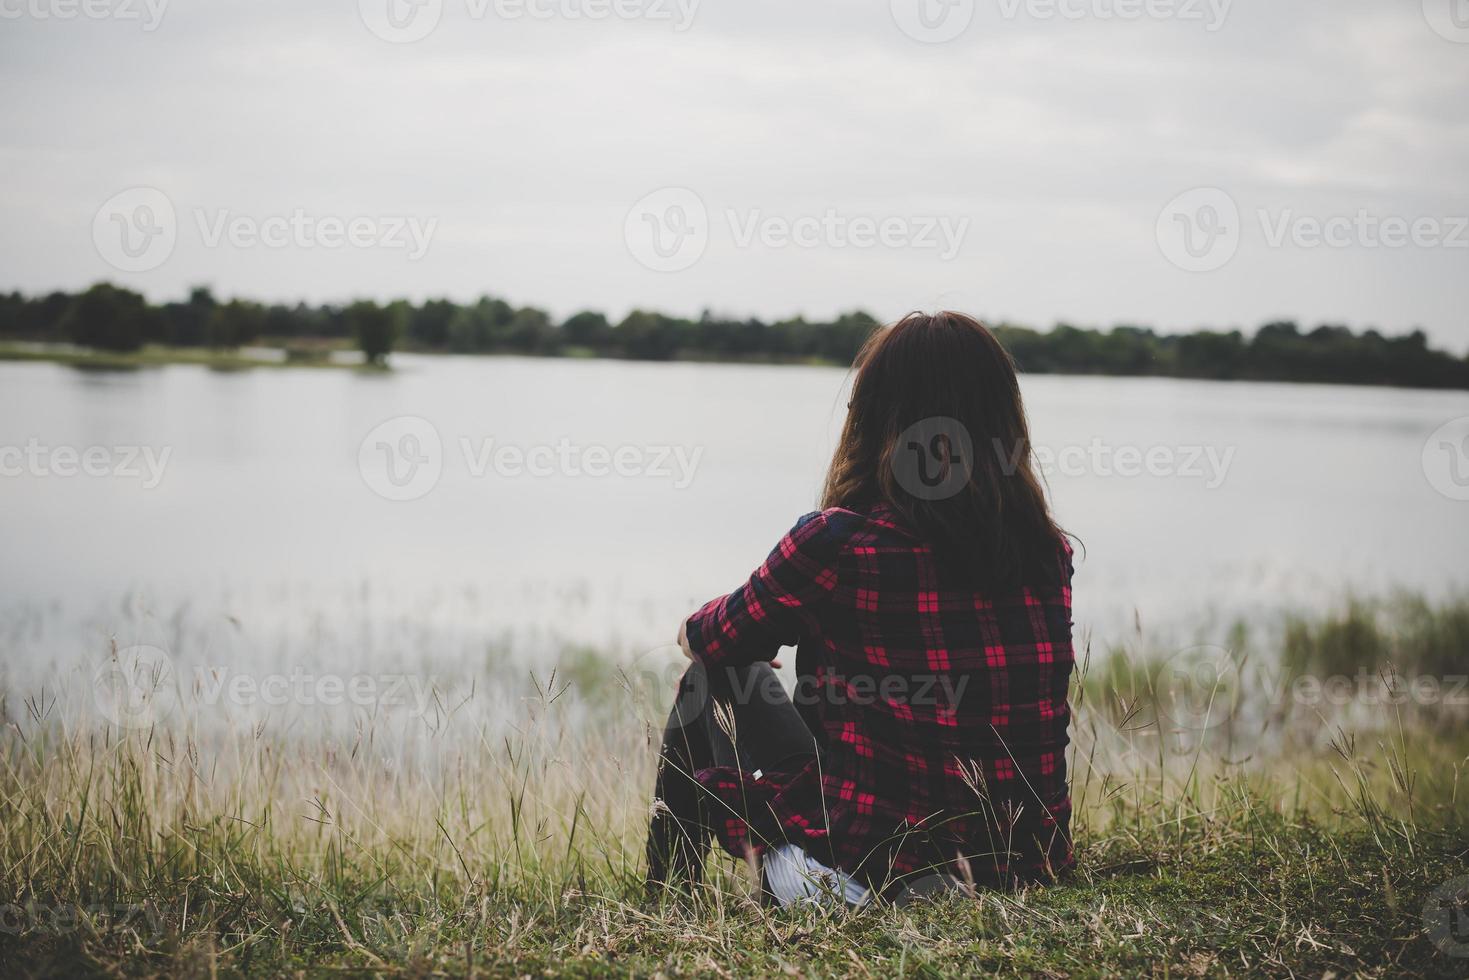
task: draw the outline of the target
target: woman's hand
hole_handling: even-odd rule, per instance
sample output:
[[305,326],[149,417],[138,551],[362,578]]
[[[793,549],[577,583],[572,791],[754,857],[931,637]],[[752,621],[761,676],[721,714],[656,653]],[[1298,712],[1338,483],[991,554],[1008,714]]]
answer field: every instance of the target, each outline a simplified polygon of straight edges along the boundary
[[[677,642],[681,651],[691,662],[695,660],[687,635],[687,627],[688,623],[687,619],[681,623],[677,638]],[[772,659],[770,662],[773,668],[780,668],[782,665],[779,659]]]

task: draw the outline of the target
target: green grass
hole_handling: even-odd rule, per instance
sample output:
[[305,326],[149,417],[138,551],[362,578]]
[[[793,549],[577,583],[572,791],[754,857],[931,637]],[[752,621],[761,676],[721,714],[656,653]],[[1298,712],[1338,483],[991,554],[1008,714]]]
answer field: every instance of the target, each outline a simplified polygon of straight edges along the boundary
[[[0,721],[0,973],[7,975],[338,975],[854,975],[858,976],[1333,975],[1466,976],[1469,964],[1431,941],[1424,916],[1436,888],[1469,871],[1468,804],[1459,784],[1469,770],[1469,726],[1451,703],[1255,712],[1262,691],[1245,682],[1233,694],[1244,717],[1271,722],[1242,754],[1221,723],[1204,738],[1182,738],[1162,711],[1135,703],[1159,675],[1150,654],[1129,665],[1088,669],[1077,685],[1072,758],[1078,872],[1050,886],[862,910],[763,909],[752,900],[748,869],[728,859],[695,895],[651,900],[642,893],[641,847],[652,777],[654,723],[667,692],[658,671],[628,672],[593,651],[575,648],[527,682],[506,657],[487,663],[480,684],[519,685],[509,710],[468,689],[444,690],[428,717],[374,716],[322,731],[180,710],[150,729],[121,732],[94,718],[84,686],[5,695]],[[1328,616],[1294,618],[1251,644],[1256,657],[1289,655],[1299,671],[1350,664],[1382,668],[1409,649],[1422,660],[1392,666],[1465,671],[1461,600],[1437,603],[1353,603]],[[1369,618],[1380,641],[1362,641]]]
[[1207,848],[1188,856],[1141,847],[1131,859],[1103,863],[1129,851],[1089,848],[1083,856],[1098,867],[1073,883],[1019,894],[952,897],[894,909],[845,914],[814,909],[764,913],[733,893],[660,909],[614,893],[583,894],[573,880],[557,895],[485,884],[452,887],[426,879],[413,891],[382,895],[381,869],[343,865],[332,885],[281,879],[283,868],[230,862],[228,875],[197,875],[167,898],[145,907],[117,906],[110,920],[44,939],[21,937],[19,951],[6,951],[7,973],[258,973],[355,968],[379,973],[596,974],[686,974],[1019,975],[1177,974],[1191,976],[1249,973],[1463,975],[1464,964],[1442,954],[1423,933],[1422,906],[1433,887],[1464,870],[1463,839],[1447,833],[1416,835],[1415,846],[1264,818],[1198,839]]

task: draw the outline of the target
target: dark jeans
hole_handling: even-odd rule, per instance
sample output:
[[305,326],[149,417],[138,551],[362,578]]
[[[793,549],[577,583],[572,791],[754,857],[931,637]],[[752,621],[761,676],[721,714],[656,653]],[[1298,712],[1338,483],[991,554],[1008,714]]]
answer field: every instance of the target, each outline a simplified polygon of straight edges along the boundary
[[691,777],[696,770],[712,767],[736,767],[744,771],[797,768],[818,753],[818,744],[769,664],[760,662],[748,667],[707,669],[696,663],[685,672],[663,736],[655,794],[656,802],[647,844],[649,888],[684,879],[693,884],[701,879],[704,859],[712,838],[711,808],[722,806],[707,799],[707,792]]

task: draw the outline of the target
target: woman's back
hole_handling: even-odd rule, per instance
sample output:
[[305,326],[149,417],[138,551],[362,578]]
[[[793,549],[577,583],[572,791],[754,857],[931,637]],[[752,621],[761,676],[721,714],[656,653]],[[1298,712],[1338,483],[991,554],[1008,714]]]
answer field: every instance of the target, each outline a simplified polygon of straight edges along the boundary
[[729,819],[715,829],[732,852],[773,841],[793,841],[831,864],[876,883],[943,864],[951,872],[987,883],[1043,876],[1070,864],[1065,757],[1069,716],[1066,697],[1072,666],[1069,553],[1058,549],[1050,580],[1001,592],[977,590],[967,575],[936,560],[934,552],[890,507],[880,504],[860,512],[836,507],[803,518],[743,587],[701,609],[688,622],[688,644],[708,669],[743,665],[769,656],[773,646],[799,641],[794,702],[819,741],[822,754],[797,770],[746,773],[710,768],[699,780],[745,820]]
[[[741,588],[704,606],[684,624],[683,649],[707,675],[709,696],[733,722],[725,732],[706,719],[700,738],[689,738],[677,709],[665,738],[659,792],[678,794],[669,772],[683,766],[697,780],[675,819],[691,854],[710,831],[735,855],[775,849],[776,863],[845,872],[878,889],[932,871],[992,885],[1045,877],[1071,864],[1066,773],[1067,693],[1071,669],[1071,547],[1053,519],[1035,465],[1014,362],[984,325],[958,313],[914,314],[873,334],[860,353],[843,430],[826,477],[821,510],[802,519]],[[797,689],[789,700],[774,674],[760,666],[785,645],[799,645]],[[661,880],[670,833],[650,832],[650,878]],[[750,752],[735,746],[741,715]],[[763,690],[740,690],[753,679]]]

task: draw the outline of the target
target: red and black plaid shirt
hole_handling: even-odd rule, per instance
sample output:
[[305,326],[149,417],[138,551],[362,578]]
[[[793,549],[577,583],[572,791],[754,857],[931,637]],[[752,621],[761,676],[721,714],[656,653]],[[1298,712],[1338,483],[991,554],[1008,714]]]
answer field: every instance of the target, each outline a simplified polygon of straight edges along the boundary
[[929,546],[903,526],[893,510],[880,505],[863,514],[835,508],[803,517],[741,588],[704,606],[688,620],[688,640],[695,655],[709,668],[770,659],[780,646],[798,644],[796,703],[821,743],[820,756],[796,771],[753,773],[717,768],[697,772],[700,783],[716,798],[710,809],[721,844],[737,857],[783,840],[798,844],[821,861],[858,875],[879,889],[934,868],[989,885],[1044,878],[1072,864],[1066,763],[1069,679],[1072,671],[1070,549],[1058,554],[1057,584],[988,595],[945,579]]

